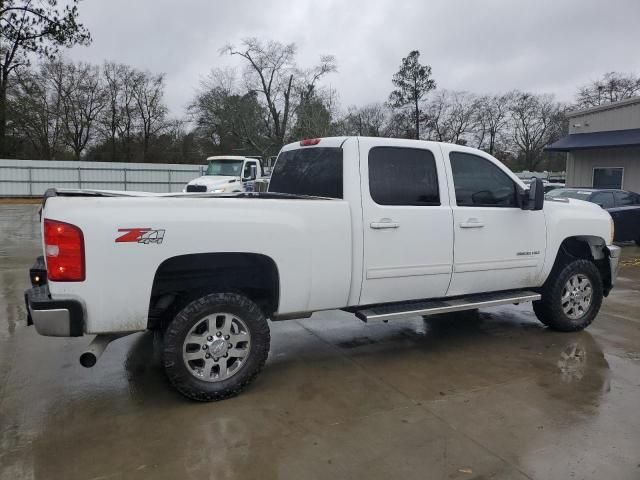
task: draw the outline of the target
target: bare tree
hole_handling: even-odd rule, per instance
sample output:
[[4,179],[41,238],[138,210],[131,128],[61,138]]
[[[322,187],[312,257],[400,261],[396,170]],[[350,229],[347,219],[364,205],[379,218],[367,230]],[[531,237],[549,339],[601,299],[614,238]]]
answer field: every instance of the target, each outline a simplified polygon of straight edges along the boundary
[[466,144],[476,125],[478,103],[475,96],[467,92],[462,92],[443,90],[435,95],[427,105],[424,117],[428,131],[429,136],[438,141],[453,143]]
[[350,107],[347,114],[343,120],[344,128],[344,134],[349,135],[370,136],[377,137],[384,136],[384,131],[388,113],[383,104],[379,103],[372,103],[359,108],[355,106]]
[[39,158],[48,159],[54,159],[62,148],[63,123],[61,118],[62,90],[63,64],[57,60],[50,60],[40,66],[38,72],[27,69],[18,72],[14,97],[13,114],[13,120],[16,128],[31,144]]
[[477,113],[478,104],[475,95],[462,91],[464,92],[452,92],[451,96],[452,104],[449,112],[448,129],[450,132],[449,142],[459,144],[467,144],[469,137],[476,127],[475,122],[477,117]]
[[263,101],[268,114],[265,120],[265,124],[269,131],[269,136],[272,140],[272,150],[278,150],[285,142],[289,133],[297,107],[303,103],[306,98],[310,99],[319,80],[328,73],[335,71],[335,59],[331,56],[322,56],[319,65],[303,72],[298,68],[295,61],[296,47],[294,43],[284,44],[274,41],[264,42],[255,38],[248,38],[237,48],[231,45],[223,48],[222,52],[243,58],[246,62],[244,79],[248,90],[257,92]]
[[167,111],[167,106],[163,103],[164,87],[164,74],[155,75],[148,72],[140,72],[136,75],[133,91],[133,97],[135,101],[141,124],[141,130],[143,149],[142,161],[146,161],[146,155],[148,151],[150,139],[155,135],[162,131],[166,126],[165,119]]
[[[122,127],[123,117],[123,108],[127,108],[123,104],[127,99],[125,99],[127,74],[132,69],[126,65],[110,62],[105,62],[102,69],[105,86],[106,106],[101,117],[101,129],[105,140],[109,145],[111,161],[115,161],[117,157],[117,149],[119,141],[118,136],[119,132]],[[131,95],[129,95],[127,100],[132,101]]]
[[415,125],[413,115],[405,109],[391,109],[389,115],[388,119],[384,128],[384,136],[386,137],[411,139],[415,137]]
[[[319,64],[313,67],[303,70],[297,70],[298,78],[294,80],[294,86],[299,96],[299,102],[297,106],[304,105],[304,103],[320,96],[317,90],[317,86],[320,79],[327,74],[335,72],[337,69],[334,55],[321,55]],[[330,91],[329,94],[334,95]]]
[[73,150],[75,158],[79,160],[83,152],[93,137],[96,122],[100,113],[106,105],[107,98],[101,78],[99,67],[83,63],[64,63],[64,72],[61,77],[62,83],[60,87],[62,94],[62,115],[64,122],[64,142]]
[[9,82],[14,72],[20,67],[29,65],[29,55],[34,54],[50,58],[55,55],[59,47],[69,47],[75,44],[87,44],[91,41],[89,33],[81,24],[77,23],[77,0],[70,0],[61,11],[57,5],[57,0],[38,1],[30,0],[0,0],[0,156],[6,154],[7,97]]
[[273,41],[263,42],[255,38],[244,39],[240,48],[236,49],[230,45],[222,49],[226,53],[244,58],[248,63],[245,70],[245,79],[249,90],[257,91],[263,96],[270,118],[268,124],[276,148],[284,143],[285,136],[290,123],[292,111],[291,104],[293,89],[293,84],[296,73],[295,59],[296,49],[295,44],[283,44]]
[[635,96],[640,94],[640,76],[615,72],[608,72],[600,79],[592,82],[579,88],[576,97],[577,106],[581,108],[586,108],[596,106],[605,103],[609,103],[618,101]]
[[523,92],[516,92],[510,108],[510,115],[513,131],[513,141],[521,156],[524,161],[524,165],[527,170],[534,171],[543,159],[543,147],[551,141],[560,131],[564,116],[563,110],[552,95],[534,94]]
[[205,145],[211,145],[221,151],[248,150],[255,154],[267,156],[271,150],[272,140],[269,136],[271,132],[268,123],[268,116],[257,99],[257,92],[244,92],[237,86],[235,71],[231,69],[214,69],[205,80],[201,81],[201,86],[194,99],[189,106],[189,112],[191,119],[196,126],[196,133]]
[[489,154],[493,155],[496,149],[496,145],[501,136],[504,135],[509,123],[509,111],[514,95],[512,92],[501,95],[483,96],[478,99],[476,114],[476,125],[475,134],[477,147],[485,149]]
[[118,112],[118,124],[117,122],[118,137],[123,156],[125,161],[132,161],[133,147],[136,140],[137,130],[137,126],[139,123],[139,113],[135,96],[135,90],[138,76],[138,72],[133,68],[129,66],[125,66],[121,72],[121,86]]

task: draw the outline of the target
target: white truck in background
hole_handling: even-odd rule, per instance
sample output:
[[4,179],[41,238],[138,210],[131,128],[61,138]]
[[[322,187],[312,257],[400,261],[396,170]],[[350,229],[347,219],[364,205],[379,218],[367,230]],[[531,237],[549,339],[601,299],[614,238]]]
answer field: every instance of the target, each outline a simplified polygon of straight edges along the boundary
[[545,201],[541,180],[534,181],[529,189],[499,161],[482,151],[458,145],[399,139],[344,137],[305,140],[287,145],[280,151],[267,193],[138,194],[130,192],[50,191],[45,195],[42,212],[44,258],[30,271],[34,287],[26,293],[30,321],[41,335],[64,336],[98,335],[81,358],[82,365],[92,366],[112,338],[149,329],[163,331],[163,366],[170,381],[183,395],[201,402],[222,399],[238,393],[257,375],[268,357],[270,342],[269,318],[273,321],[305,317],[318,310],[343,309],[368,322],[532,301],[534,312],[543,324],[560,331],[576,331],[590,325],[614,284],[621,250],[613,244],[613,223],[609,214],[597,205],[577,200]]
[[253,186],[255,181],[263,178],[264,173],[260,159],[252,157],[238,156],[215,156],[207,158],[207,168],[204,175],[197,178],[187,183],[183,192],[193,192],[202,193],[206,192],[215,193],[229,193],[249,191],[253,191]]

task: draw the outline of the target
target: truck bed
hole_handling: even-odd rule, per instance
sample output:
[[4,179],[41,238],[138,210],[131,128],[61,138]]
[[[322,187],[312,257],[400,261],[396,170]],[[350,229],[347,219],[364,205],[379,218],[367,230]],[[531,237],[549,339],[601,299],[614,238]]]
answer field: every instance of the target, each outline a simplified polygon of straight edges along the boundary
[[[280,294],[277,314],[345,307],[350,290],[352,265],[351,222],[349,204],[342,200],[265,193],[211,194],[157,194],[87,190],[61,190],[47,192],[42,217],[72,224],[83,230],[86,264],[86,282],[49,282],[50,292],[56,298],[82,298],[87,310],[86,327],[88,333],[144,330],[147,326],[151,292],[157,270],[168,259],[196,254],[245,252],[269,257],[278,268]],[[146,238],[132,241],[131,231],[144,230]]]

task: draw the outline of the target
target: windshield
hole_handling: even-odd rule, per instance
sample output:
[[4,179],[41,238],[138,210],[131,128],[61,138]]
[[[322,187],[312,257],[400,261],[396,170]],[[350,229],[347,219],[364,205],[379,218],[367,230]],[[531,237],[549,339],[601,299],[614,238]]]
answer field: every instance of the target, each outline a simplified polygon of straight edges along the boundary
[[546,195],[550,197],[567,198],[571,198],[576,199],[583,200],[587,201],[592,192],[590,191],[572,190],[556,189],[548,192]]
[[243,160],[219,159],[221,160],[213,160],[209,161],[205,176],[240,176],[242,170]]

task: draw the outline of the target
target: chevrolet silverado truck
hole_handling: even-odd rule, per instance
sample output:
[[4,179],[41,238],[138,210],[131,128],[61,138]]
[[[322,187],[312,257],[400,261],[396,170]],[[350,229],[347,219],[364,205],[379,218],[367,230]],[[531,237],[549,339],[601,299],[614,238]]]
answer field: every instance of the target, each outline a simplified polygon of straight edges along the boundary
[[253,191],[253,185],[256,179],[260,179],[264,176],[261,161],[257,158],[238,156],[216,156],[207,158],[207,168],[204,175],[193,180],[187,183],[183,192],[198,192],[231,193],[247,191]]
[[222,399],[238,393],[252,381],[264,365],[270,349],[270,321],[309,317],[315,311],[339,309],[352,313],[367,323],[531,301],[537,318],[551,329],[574,332],[590,325],[615,282],[621,249],[613,244],[613,221],[607,212],[594,204],[573,199],[545,200],[541,179],[527,187],[498,160],[479,150],[458,145],[413,140],[349,137],[305,140],[285,146],[277,158],[268,192],[225,194],[158,194],[80,190],[47,192],[41,212],[44,256],[30,271],[34,287],[26,292],[29,320],[40,334],[59,337],[97,335],[80,358],[81,365],[93,366],[110,340],[132,332],[158,329],[163,335],[162,362],[169,381],[183,395],[202,402]]

